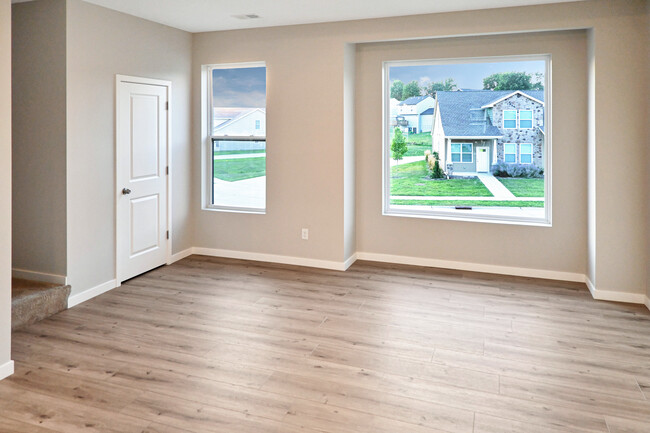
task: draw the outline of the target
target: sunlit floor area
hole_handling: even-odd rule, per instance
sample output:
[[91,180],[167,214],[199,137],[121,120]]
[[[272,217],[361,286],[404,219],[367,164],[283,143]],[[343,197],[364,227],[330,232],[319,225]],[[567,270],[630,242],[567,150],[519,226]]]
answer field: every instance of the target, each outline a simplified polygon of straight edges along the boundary
[[650,432],[650,312],[642,306],[594,301],[583,284],[364,262],[358,262],[344,272],[194,256],[123,283],[121,287],[12,334],[16,374],[0,383],[0,432],[107,432],[165,433],[176,432],[422,432],[475,433]]

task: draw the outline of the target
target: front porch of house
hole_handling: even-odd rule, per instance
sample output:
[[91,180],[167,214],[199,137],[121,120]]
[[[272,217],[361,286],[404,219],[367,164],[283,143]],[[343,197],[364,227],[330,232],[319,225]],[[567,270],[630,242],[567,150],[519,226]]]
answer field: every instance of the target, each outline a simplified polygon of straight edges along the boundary
[[470,176],[479,173],[490,173],[493,165],[497,163],[497,137],[483,138],[445,138],[444,152],[440,156],[441,161],[444,161],[444,166],[448,175],[460,174]]

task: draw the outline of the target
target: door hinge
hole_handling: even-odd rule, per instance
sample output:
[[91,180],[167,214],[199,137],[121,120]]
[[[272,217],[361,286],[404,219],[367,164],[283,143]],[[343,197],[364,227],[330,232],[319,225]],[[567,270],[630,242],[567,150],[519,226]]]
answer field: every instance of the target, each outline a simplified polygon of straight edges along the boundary
[[169,166],[166,166],[166,175],[169,175]]
[[169,103],[167,100],[165,107],[166,110],[169,110]]
[[170,238],[170,234],[169,231],[166,231],[166,239],[169,239]]

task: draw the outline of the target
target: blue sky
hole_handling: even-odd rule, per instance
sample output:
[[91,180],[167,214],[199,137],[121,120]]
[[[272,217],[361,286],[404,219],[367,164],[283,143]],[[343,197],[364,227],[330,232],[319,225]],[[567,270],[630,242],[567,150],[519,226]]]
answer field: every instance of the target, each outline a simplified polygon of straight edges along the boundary
[[213,69],[213,107],[255,107],[264,108],[266,105],[266,67],[252,67],[248,68]]
[[479,89],[483,89],[483,78],[495,73],[504,72],[526,72],[532,74],[539,72],[545,73],[545,61],[520,61],[518,62],[465,63],[459,64],[444,64],[409,66],[391,66],[389,72],[389,77],[391,84],[396,78],[406,83],[414,80],[419,82],[421,86],[427,82],[432,81],[442,81],[448,78],[453,78],[459,88]]

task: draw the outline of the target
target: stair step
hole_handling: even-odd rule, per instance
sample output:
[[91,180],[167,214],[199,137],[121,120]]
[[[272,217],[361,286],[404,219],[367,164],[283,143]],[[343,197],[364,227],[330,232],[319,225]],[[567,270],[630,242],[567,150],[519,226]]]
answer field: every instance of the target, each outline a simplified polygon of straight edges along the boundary
[[70,289],[70,285],[60,285],[35,281],[14,278],[12,281],[12,330],[17,329],[44,319],[66,309]]

